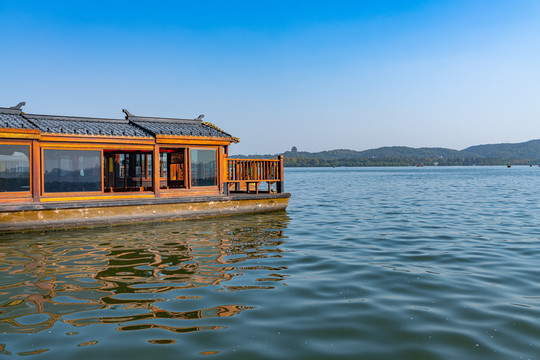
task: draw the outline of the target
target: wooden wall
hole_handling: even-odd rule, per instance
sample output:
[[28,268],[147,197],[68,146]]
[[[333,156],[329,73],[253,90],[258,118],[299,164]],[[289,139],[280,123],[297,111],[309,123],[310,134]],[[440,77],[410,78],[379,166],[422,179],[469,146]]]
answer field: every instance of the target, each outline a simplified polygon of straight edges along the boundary
[[[41,133],[37,130],[0,129],[0,144],[21,144],[30,146],[30,190],[26,192],[6,192],[0,193],[0,205],[18,202],[37,202],[68,201],[102,199],[116,199],[168,197],[202,195],[215,195],[223,192],[223,161],[227,146],[233,141],[225,138],[215,138],[172,136],[141,137],[137,138],[133,137],[50,134]],[[147,191],[116,193],[105,193],[102,186],[102,191],[93,192],[53,193],[44,193],[43,188],[43,172],[42,165],[44,149],[75,150],[101,150],[101,160],[105,150],[152,152],[153,191]],[[159,182],[159,158],[160,148],[182,148],[210,149],[216,150],[217,174],[218,181],[217,186],[197,187],[182,189],[160,189]],[[101,176],[103,180],[103,159],[101,165]],[[190,174],[189,167],[185,170]]]

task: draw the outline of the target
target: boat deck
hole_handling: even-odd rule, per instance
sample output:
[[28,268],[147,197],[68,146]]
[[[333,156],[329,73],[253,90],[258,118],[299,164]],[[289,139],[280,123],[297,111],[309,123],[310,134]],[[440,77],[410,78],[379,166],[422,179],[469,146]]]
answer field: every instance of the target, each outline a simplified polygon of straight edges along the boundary
[[0,205],[0,232],[5,232],[95,226],[188,219],[196,218],[275,211],[284,210],[287,206],[290,197],[290,193],[237,194],[208,196],[196,196],[172,198],[147,198],[112,200],[92,200],[67,202],[18,203],[14,204]]

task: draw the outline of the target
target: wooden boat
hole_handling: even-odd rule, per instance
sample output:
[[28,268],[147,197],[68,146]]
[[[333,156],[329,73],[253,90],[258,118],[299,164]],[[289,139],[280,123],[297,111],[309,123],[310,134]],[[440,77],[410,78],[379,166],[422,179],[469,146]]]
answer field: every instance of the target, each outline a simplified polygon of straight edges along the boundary
[[178,119],[136,116],[124,109],[125,119],[115,119],[27,114],[22,111],[23,102],[11,108],[0,108],[0,232],[91,226],[148,221],[174,220],[190,218],[282,210],[287,207],[290,194],[284,192],[283,157],[272,160],[246,159],[232,159],[228,157],[228,147],[239,140],[210,123],[202,121],[204,114],[195,119]]

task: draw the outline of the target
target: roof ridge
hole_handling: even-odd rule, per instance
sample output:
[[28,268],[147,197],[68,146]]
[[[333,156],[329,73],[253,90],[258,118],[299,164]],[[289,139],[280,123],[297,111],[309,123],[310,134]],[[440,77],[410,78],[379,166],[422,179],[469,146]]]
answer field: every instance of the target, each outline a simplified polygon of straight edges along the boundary
[[40,120],[40,118],[47,119],[63,121],[72,121],[70,120],[80,121],[101,122],[105,121],[112,122],[127,124],[130,122],[125,119],[104,118],[90,117],[71,116],[61,115],[52,115],[36,114],[32,114],[22,113],[27,119],[31,117],[37,119],[35,120]]
[[4,108],[0,108],[0,113],[5,114],[16,115],[20,115],[22,112],[22,110],[20,109]]
[[204,115],[200,115],[197,119],[185,119],[175,118],[157,117],[139,116],[131,113],[126,109],[121,110],[126,114],[125,119],[130,121],[153,122],[177,123],[191,123],[200,124]]
[[0,113],[6,114],[10,114],[19,115],[22,113],[22,108],[25,104],[26,106],[26,102],[22,101],[24,102],[20,102],[16,105],[8,108],[2,107],[0,107]]
[[201,121],[194,119],[190,119],[168,118],[146,117],[136,116],[132,116],[134,117],[128,117],[129,121],[136,122],[136,121],[143,122],[147,122],[168,123],[178,123],[195,124],[199,124],[202,122]]

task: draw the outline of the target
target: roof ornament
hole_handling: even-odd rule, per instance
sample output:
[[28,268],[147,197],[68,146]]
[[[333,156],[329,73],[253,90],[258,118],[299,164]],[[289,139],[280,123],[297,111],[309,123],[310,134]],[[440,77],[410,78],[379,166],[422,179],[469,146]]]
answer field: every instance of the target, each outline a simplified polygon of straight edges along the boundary
[[195,120],[203,121],[201,120],[206,116],[203,114],[199,115]]
[[126,119],[129,119],[129,117],[134,117],[136,116],[132,114],[126,109],[122,109],[122,110],[126,115]]
[[15,106],[9,108],[9,109],[16,110],[21,110],[23,105],[24,107],[26,104],[26,102],[21,102],[19,103]]

